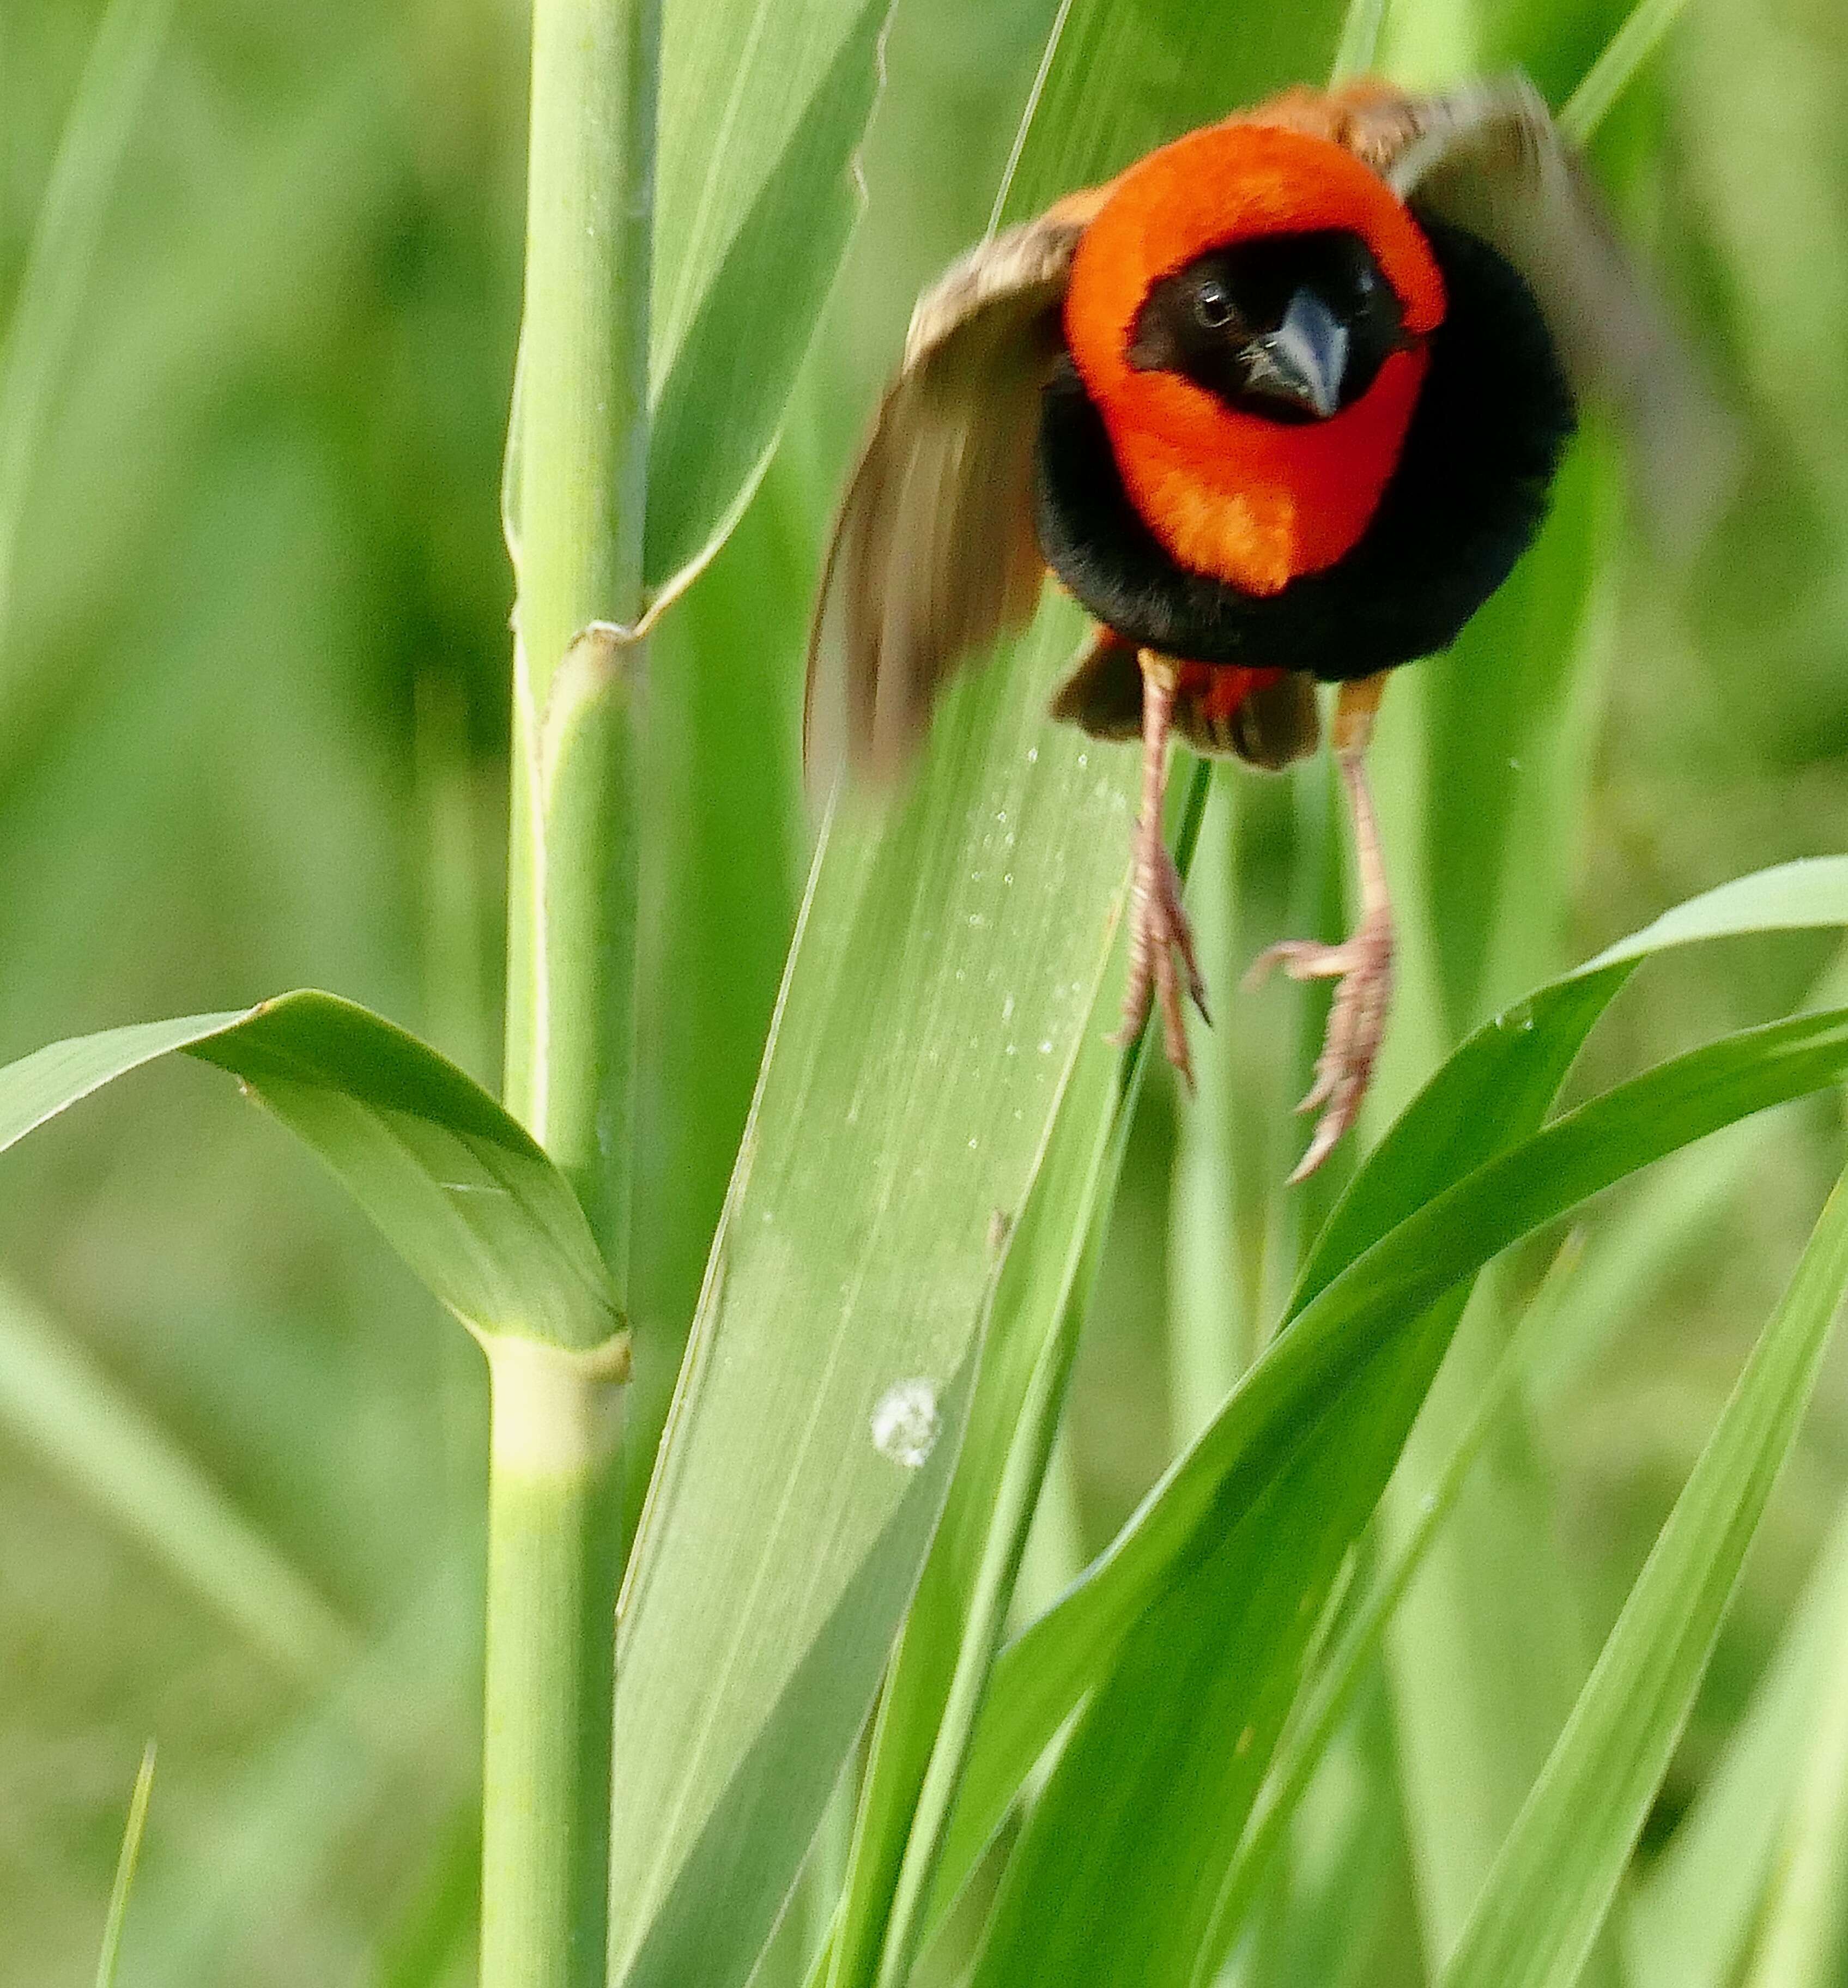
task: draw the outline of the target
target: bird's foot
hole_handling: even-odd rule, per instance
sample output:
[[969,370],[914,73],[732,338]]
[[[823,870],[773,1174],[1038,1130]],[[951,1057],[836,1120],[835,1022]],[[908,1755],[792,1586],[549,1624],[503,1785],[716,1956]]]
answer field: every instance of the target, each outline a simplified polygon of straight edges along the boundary
[[1209,1022],[1192,930],[1182,901],[1182,881],[1161,835],[1163,793],[1178,666],[1171,659],[1144,647],[1137,653],[1143,680],[1143,776],[1131,888],[1129,975],[1120,1028],[1110,1040],[1117,1046],[1127,1046],[1136,1039],[1148,1018],[1152,1001],[1159,1000],[1167,1057],[1191,1091],[1194,1081],[1185,1024],[1183,989]]
[[1268,948],[1247,972],[1246,986],[1255,986],[1277,965],[1296,981],[1338,980],[1313,1087],[1296,1109],[1299,1112],[1322,1111],[1308,1148],[1289,1178],[1294,1185],[1317,1170],[1358,1117],[1383,1038],[1392,992],[1394,942],[1390,914],[1383,911],[1367,915],[1347,939],[1337,945],[1308,941],[1287,941]]
[[1194,929],[1181,901],[1181,876],[1164,842],[1157,840],[1137,852],[1137,871],[1129,888],[1132,923],[1129,934],[1129,984],[1123,995],[1123,1023],[1110,1041],[1126,1049],[1149,1018],[1150,1005],[1160,1001],[1163,1046],[1189,1090],[1194,1087],[1194,1063],[1186,1045],[1186,1016],[1182,994],[1195,1005],[1209,1029],[1213,1018],[1206,1010],[1206,983],[1200,976],[1200,961],[1194,953]]
[[1184,995],[1191,999],[1210,1026],[1204,983],[1198,964],[1194,934],[1182,901],[1182,881],[1166,844],[1157,835],[1139,840],[1135,873],[1132,881],[1129,975],[1120,1030],[1108,1040],[1123,1047],[1133,1041],[1149,1015],[1152,1003],[1159,1000],[1167,1057],[1191,1090],[1194,1082],[1184,1016]]

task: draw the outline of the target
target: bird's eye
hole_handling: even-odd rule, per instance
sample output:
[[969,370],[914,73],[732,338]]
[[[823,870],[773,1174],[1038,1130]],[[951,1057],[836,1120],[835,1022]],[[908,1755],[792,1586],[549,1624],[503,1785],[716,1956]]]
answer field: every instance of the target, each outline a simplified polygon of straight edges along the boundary
[[1195,313],[1201,324],[1209,330],[1219,330],[1228,323],[1235,313],[1231,296],[1223,282],[1209,277],[1199,285],[1195,296]]

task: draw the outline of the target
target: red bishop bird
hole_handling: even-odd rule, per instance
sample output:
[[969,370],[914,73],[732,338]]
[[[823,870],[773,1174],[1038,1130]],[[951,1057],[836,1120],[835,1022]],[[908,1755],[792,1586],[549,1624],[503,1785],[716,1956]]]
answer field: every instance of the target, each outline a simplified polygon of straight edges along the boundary
[[917,746],[946,674],[1031,617],[1047,569],[1100,625],[1051,708],[1096,738],[1142,739],[1144,764],[1133,874],[1126,1040],[1159,1002],[1167,1057],[1191,1081],[1183,995],[1205,1006],[1192,937],[1160,826],[1168,742],[1277,769],[1315,750],[1321,733],[1316,685],[1336,684],[1332,742],[1353,813],[1360,918],[1344,943],[1285,942],[1256,964],[1339,982],[1306,1110],[1322,1114],[1295,1179],[1314,1170],[1356,1118],[1383,1037],[1393,975],[1393,914],[1363,759],[1387,671],[1445,647],[1507,576],[1539,526],[1579,396],[1601,397],[1629,428],[1644,496],[1691,519],[1714,423],[1697,378],[1537,93],[1518,79],[1419,97],[1367,80],[1322,93],[1301,88],[1181,139],[971,251],[919,300],[904,359],[840,511],[811,637],[805,750],[812,768],[845,755],[856,771],[890,772]]

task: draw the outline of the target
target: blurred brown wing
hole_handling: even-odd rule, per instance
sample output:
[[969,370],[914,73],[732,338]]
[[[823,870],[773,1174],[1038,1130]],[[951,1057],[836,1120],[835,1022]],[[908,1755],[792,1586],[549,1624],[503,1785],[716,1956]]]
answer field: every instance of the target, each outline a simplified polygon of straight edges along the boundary
[[938,685],[955,664],[1031,617],[1044,574],[1033,527],[1033,460],[1041,388],[1063,342],[1062,309],[1076,242],[1102,195],[1081,194],[976,248],[921,297],[914,314],[905,356],[842,504],[823,573],[809,645],[803,756],[812,780],[827,781],[843,756],[856,772],[895,771],[922,739]]
[[1403,198],[1489,242],[1523,275],[1545,317],[1575,393],[1610,406],[1628,430],[1632,464],[1645,515],[1666,550],[1687,553],[1717,512],[1729,482],[1733,448],[1731,425],[1644,274],[1627,253],[1589,173],[1568,147],[1537,90],[1519,76],[1465,86],[1440,96],[1380,103],[1374,113],[1381,131],[1390,133],[1377,167]]

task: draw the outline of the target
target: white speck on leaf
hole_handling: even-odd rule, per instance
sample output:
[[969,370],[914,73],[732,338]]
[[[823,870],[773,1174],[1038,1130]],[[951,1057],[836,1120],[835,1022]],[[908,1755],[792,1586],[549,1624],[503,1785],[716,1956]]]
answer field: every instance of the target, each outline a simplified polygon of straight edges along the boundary
[[914,1378],[896,1383],[880,1398],[870,1419],[873,1445],[882,1454],[907,1469],[917,1469],[927,1459],[939,1436],[941,1425],[936,1384],[927,1378]]

